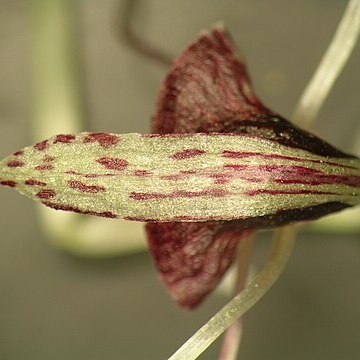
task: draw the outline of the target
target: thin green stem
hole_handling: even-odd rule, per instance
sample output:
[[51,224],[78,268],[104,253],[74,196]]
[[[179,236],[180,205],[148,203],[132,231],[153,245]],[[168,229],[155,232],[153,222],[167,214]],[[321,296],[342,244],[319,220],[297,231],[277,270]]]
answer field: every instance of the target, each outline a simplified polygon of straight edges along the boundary
[[290,255],[294,242],[293,233],[288,226],[277,231],[277,235],[273,242],[269,260],[263,269],[245,289],[236,296],[190,338],[169,360],[181,360],[185,359],[189,360],[196,359],[215,340],[237,319],[255,304],[268,290],[277,279],[281,273]]
[[302,95],[292,117],[293,122],[307,128],[309,128],[315,119],[320,109],[347,61],[357,41],[360,30],[360,0],[350,0],[334,36],[315,73]]
[[[239,246],[237,247],[236,266],[236,279],[234,285],[233,296],[234,296],[243,290],[246,285],[251,258],[252,250],[255,236],[253,232],[252,232],[240,240]],[[235,360],[240,346],[243,330],[242,319],[240,318],[232,324],[226,331],[219,355],[218,360]]]

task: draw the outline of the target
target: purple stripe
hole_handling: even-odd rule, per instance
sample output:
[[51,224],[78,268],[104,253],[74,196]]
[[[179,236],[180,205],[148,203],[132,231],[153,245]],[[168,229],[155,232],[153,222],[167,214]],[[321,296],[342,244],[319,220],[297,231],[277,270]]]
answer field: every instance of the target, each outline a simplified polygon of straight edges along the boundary
[[131,199],[141,201],[145,200],[162,199],[190,198],[207,196],[214,197],[223,197],[230,194],[228,192],[222,189],[209,189],[211,190],[195,191],[178,191],[170,193],[155,193],[135,192],[131,192],[129,196]]
[[337,163],[328,161],[311,159],[305,159],[296,157],[279,155],[275,154],[265,154],[257,152],[245,152],[227,151],[223,151],[223,152],[222,156],[226,158],[239,159],[241,159],[251,157],[259,157],[265,159],[274,159],[289,160],[297,162],[308,162],[335,166],[340,168],[357,169],[357,168],[352,166],[339,164]]
[[182,160],[187,159],[198,156],[202,155],[206,152],[204,150],[196,149],[185,149],[185,150],[178,152],[170,156],[171,159],[178,160]]
[[239,178],[248,181],[254,182],[259,182],[259,178],[264,183],[290,184],[315,185],[345,185],[353,187],[360,187],[360,177],[353,175],[329,175],[317,170],[301,166],[259,165],[260,166],[247,165],[228,164],[223,166],[223,168],[230,171],[226,174],[229,180]]
[[264,194],[267,195],[341,195],[341,194],[330,192],[326,192],[307,190],[273,190],[262,189],[258,190],[254,190],[245,192],[244,194],[250,196],[255,196]]
[[66,171],[65,174],[74,175],[76,176],[80,176],[88,178],[95,178],[106,177],[110,177],[119,176],[119,174],[115,173],[105,173],[101,174],[83,173],[79,172],[70,170],[71,171]]

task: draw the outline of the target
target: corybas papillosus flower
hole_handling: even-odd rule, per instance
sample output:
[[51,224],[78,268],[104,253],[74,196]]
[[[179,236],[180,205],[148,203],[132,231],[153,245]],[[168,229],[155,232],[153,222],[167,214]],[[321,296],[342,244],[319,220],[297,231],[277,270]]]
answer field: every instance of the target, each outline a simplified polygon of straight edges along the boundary
[[75,135],[58,135],[16,152],[0,162],[0,184],[10,187],[50,208],[112,218],[149,222],[146,227],[150,248],[162,281],[178,304],[187,308],[195,307],[217,284],[234,259],[235,248],[240,239],[255,229],[273,227],[299,221],[310,220],[358,204],[360,200],[360,159],[342,152],[315,136],[294,126],[286,120],[263,105],[253,92],[245,66],[226,33],[219,27],[192,43],[175,62],[162,85],[152,126],[152,134],[133,134],[83,133]]

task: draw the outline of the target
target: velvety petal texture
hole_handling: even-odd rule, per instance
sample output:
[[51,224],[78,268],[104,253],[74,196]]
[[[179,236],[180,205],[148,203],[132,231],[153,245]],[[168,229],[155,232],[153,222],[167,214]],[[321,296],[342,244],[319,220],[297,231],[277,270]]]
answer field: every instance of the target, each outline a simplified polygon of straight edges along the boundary
[[229,222],[225,225],[221,222],[214,222],[198,223],[194,222],[181,226],[174,226],[175,223],[162,223],[160,227],[155,223],[147,223],[147,231],[150,241],[150,249],[156,262],[161,278],[174,300],[181,306],[185,308],[192,308],[199,304],[204,297],[217,285],[219,280],[232,262],[236,253],[235,249],[240,239],[251,231],[246,231]]
[[[345,156],[318,139],[309,139],[310,135],[292,126],[288,122],[265,107],[254,93],[245,65],[227,33],[219,27],[202,34],[194,43],[189,46],[175,62],[162,84],[158,99],[156,112],[152,122],[152,133],[222,132],[234,132],[246,134],[261,134],[265,137],[287,145],[308,149],[309,145],[313,149],[317,148],[322,155],[324,150],[336,155]],[[206,267],[206,262],[197,262],[196,266],[203,265],[202,269],[194,273],[192,269],[192,264],[182,251],[173,251],[181,244],[191,243],[192,237],[188,234],[189,224],[174,222],[170,223],[151,223],[146,226],[150,250],[153,254],[160,278],[173,298],[182,306],[191,307],[195,305],[216,286],[233,260],[233,250],[221,254],[225,265],[210,273]],[[227,228],[227,224],[222,222],[195,223],[191,224],[191,229],[195,229],[194,237],[198,243],[215,243],[221,238],[224,247],[231,243],[233,249],[242,237],[242,232],[249,232],[243,228],[248,226],[244,220],[232,226],[232,231]],[[226,174],[218,176],[218,183],[225,182]],[[202,248],[201,256],[206,251],[215,254],[210,247]],[[200,287],[198,272],[203,274]],[[216,234],[222,233],[221,237]]]
[[237,54],[227,34],[220,28],[209,33],[205,33],[185,50],[181,56],[175,61],[169,73],[163,82],[160,90],[156,113],[153,119],[152,131],[159,133],[200,132],[220,131],[225,132],[227,126],[234,128],[237,120],[251,119],[255,120],[259,116],[270,113],[257,98],[252,89],[245,65]]

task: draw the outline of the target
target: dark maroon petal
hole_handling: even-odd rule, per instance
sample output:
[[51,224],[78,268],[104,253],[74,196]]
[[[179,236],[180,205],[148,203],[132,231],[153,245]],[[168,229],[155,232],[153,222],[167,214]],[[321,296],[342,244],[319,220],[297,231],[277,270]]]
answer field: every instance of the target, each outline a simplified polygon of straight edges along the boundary
[[169,73],[162,84],[157,104],[157,110],[152,122],[152,132],[157,133],[224,132],[231,132],[244,133],[261,137],[288,146],[305,150],[321,156],[342,157],[346,158],[351,156],[340,151],[313,135],[296,127],[280,116],[263,105],[253,92],[246,68],[233,44],[225,31],[218,28],[201,36],[197,41],[190,45],[174,63]]
[[157,104],[157,112],[153,119],[152,132],[157,133],[211,132],[209,131],[223,132],[224,128],[241,119],[253,118],[270,112],[260,103],[252,90],[245,66],[235,54],[231,42],[223,31],[218,28],[209,33],[204,35],[186,49],[182,55],[175,61],[161,88]]
[[234,259],[235,249],[240,238],[248,234],[249,230],[241,230],[230,223],[215,222],[207,223],[187,223],[185,227],[180,223],[147,223],[146,228],[150,249],[155,261],[160,278],[174,300],[182,307],[190,309],[199,304],[207,294],[214,289]]
[[[229,37],[223,29],[217,28],[203,35],[186,49],[174,63],[169,73],[162,84],[158,99],[156,112],[152,121],[152,133],[229,132],[243,133],[261,137],[291,147],[303,149],[318,155],[337,157],[350,157],[318,138],[296,127],[264,106],[254,93],[244,64]],[[172,296],[181,306],[191,308],[197,304],[214,288],[233,259],[233,250],[241,234],[241,229],[252,227],[255,228],[262,224],[266,227],[270,225],[272,219],[254,219],[253,224],[236,221],[231,228],[224,222],[148,224],[147,229],[151,250],[163,281]],[[211,266],[209,261],[216,261],[221,252],[223,264],[217,264],[215,272],[207,271]],[[207,244],[208,258],[196,248],[195,243]],[[195,253],[189,258],[182,249],[186,249],[187,244]],[[199,273],[194,270],[199,261],[202,269]],[[219,241],[224,241],[225,249],[218,247]],[[284,215],[279,214],[279,223]]]

